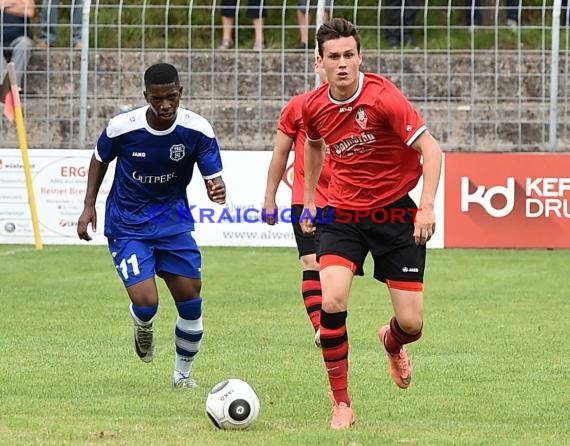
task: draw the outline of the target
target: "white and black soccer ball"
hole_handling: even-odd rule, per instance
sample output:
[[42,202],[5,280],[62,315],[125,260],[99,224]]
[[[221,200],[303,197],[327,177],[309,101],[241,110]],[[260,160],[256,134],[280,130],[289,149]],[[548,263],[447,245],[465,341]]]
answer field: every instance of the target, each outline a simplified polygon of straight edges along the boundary
[[210,392],[206,400],[206,413],[210,419],[217,428],[226,430],[237,429],[246,429],[257,419],[260,409],[260,404],[259,399],[254,389],[245,381],[239,379],[231,378],[220,382],[215,385]]

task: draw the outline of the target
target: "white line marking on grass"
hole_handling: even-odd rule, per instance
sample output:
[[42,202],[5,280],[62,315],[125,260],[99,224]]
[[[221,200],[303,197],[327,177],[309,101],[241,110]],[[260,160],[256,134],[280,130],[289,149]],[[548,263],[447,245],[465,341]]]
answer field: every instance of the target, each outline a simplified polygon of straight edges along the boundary
[[1,252],[0,253],[0,257],[6,256],[23,252],[28,251],[29,251],[29,248],[21,248],[19,249],[15,249],[7,251]]

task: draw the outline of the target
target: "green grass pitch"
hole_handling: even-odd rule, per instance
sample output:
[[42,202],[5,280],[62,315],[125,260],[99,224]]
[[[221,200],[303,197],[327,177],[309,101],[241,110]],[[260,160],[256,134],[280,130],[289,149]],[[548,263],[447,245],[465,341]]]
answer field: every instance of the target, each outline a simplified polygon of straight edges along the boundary
[[[363,446],[367,445],[570,445],[570,342],[568,338],[570,311],[570,251],[429,250],[426,283],[425,336],[410,348],[414,369],[414,384],[404,392],[391,382],[385,357],[377,342],[376,331],[392,315],[387,290],[368,275],[355,280],[349,308],[350,388],[357,420],[354,428],[346,432],[331,432],[328,386],[320,352],[312,345],[312,331],[301,301],[297,258],[294,249],[203,248],[204,344],[195,364],[195,378],[202,387],[196,391],[171,389],[175,308],[164,284],[160,282],[162,300],[156,324],[157,354],[153,363],[144,365],[134,353],[127,297],[104,246],[47,246],[41,251],[14,245],[0,247],[0,445],[273,445]],[[261,399],[261,416],[248,431],[228,432],[216,430],[205,415],[204,404],[209,387],[226,377],[239,377],[254,385]]]

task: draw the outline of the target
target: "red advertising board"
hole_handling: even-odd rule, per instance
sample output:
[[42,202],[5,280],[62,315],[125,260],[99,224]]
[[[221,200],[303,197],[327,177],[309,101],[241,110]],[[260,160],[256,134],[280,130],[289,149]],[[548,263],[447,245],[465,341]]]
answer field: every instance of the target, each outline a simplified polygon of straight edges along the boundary
[[537,248],[570,248],[570,154],[526,153],[513,154],[493,153],[447,153],[445,160],[445,247]]

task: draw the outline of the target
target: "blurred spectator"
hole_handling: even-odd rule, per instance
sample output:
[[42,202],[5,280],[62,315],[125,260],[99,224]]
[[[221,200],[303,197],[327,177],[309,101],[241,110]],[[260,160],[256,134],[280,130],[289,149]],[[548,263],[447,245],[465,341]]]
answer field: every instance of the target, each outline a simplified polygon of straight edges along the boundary
[[[309,26],[311,22],[311,9],[314,11],[317,4],[317,0],[313,0],[313,7],[311,7],[311,0],[297,0],[298,9],[297,10],[297,17],[299,26],[300,38],[300,42],[297,49],[302,50],[314,48],[314,43],[309,41]],[[327,22],[330,16],[330,12],[332,5],[332,0],[325,0],[325,9],[323,18],[323,22]]]
[[[218,49],[229,49],[234,47],[233,29],[234,21],[237,14],[236,6],[238,0],[221,0],[221,9],[223,32],[222,42]],[[252,19],[255,33],[255,41],[253,49],[259,51],[263,50],[264,46],[263,26],[266,15],[266,11],[263,7],[263,0],[248,0],[247,12],[248,16]]]
[[384,3],[387,7],[386,32],[389,45],[394,48],[405,46],[418,47],[413,33],[419,6],[419,0],[388,0]]
[[481,4],[481,0],[470,0],[472,1],[467,0],[465,3],[465,7],[464,11],[465,17],[464,23],[468,26],[482,26]]
[[1,53],[0,64],[0,83],[2,82],[6,73],[8,62],[14,62],[17,77],[18,85],[22,86],[22,77],[26,70],[31,55],[31,51],[34,47],[30,23],[35,13],[35,4],[34,0],[0,0],[0,28],[2,32],[0,44]]
[[[43,0],[40,21],[41,25],[40,32],[40,39],[37,44],[38,48],[46,48],[49,46],[55,46],[57,38],[57,32],[59,25],[59,13],[61,8],[61,4],[60,0]],[[77,49],[81,48],[81,38],[82,12],[83,0],[70,0],[71,4],[70,17],[70,21],[72,24],[72,46]]]
[[519,23],[519,14],[520,0],[506,0],[507,9],[506,20],[506,25],[510,28],[514,30],[518,29]]
[[567,4],[567,0],[562,0],[561,7],[561,9],[560,22],[562,26],[569,25],[570,25],[570,16],[568,13]]
[[[465,1],[465,19],[464,21],[467,26],[481,26],[483,23],[483,18],[481,0]],[[519,25],[519,8],[522,0],[506,0],[506,25],[515,31]],[[489,8],[495,8],[495,5],[490,6],[487,2],[487,20],[489,20],[489,15],[495,12]]]

